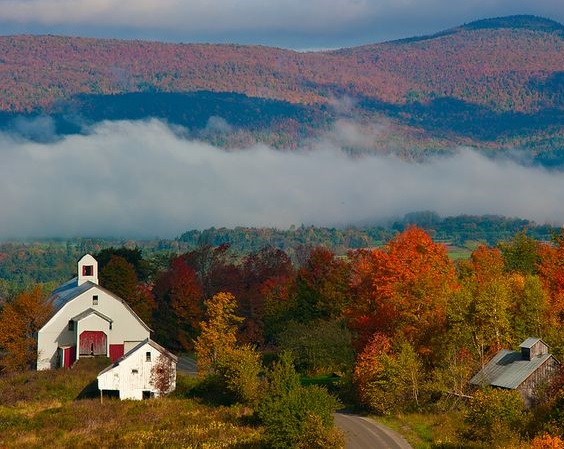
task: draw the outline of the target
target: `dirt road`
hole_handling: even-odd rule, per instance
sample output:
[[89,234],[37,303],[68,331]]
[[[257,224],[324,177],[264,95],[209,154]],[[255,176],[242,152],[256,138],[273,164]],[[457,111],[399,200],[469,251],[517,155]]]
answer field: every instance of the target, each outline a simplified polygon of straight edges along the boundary
[[338,427],[345,432],[347,445],[346,449],[412,449],[405,439],[394,431],[370,419],[356,415],[343,413],[337,413],[335,416],[335,422]]

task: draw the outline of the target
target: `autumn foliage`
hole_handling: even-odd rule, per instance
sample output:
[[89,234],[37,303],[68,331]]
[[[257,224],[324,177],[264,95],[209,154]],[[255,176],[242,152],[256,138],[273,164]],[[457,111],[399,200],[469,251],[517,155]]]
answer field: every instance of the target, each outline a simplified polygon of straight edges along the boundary
[[445,246],[434,243],[428,234],[416,227],[411,227],[391,241],[384,248],[358,252],[353,255],[353,272],[351,282],[355,298],[346,312],[351,327],[359,336],[357,348],[361,349],[374,333],[381,333],[391,338],[401,336],[405,337],[423,356],[432,353],[433,338],[444,329],[446,322],[446,307],[449,294],[457,287],[454,266],[448,257]]
[[11,301],[4,305],[0,314],[0,346],[6,353],[0,357],[0,372],[7,372],[24,371],[33,367],[37,359],[37,345],[36,334],[52,315],[53,309],[52,303],[41,287],[37,286],[31,290],[22,292]]
[[554,436],[547,434],[543,434],[542,436],[538,436],[533,439],[531,443],[530,449],[564,449],[564,441],[558,436]]

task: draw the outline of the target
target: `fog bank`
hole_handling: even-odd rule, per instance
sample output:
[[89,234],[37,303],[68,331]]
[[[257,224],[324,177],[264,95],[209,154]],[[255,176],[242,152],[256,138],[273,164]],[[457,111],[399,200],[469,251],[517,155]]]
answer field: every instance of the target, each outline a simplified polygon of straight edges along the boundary
[[386,156],[348,157],[339,147],[340,141],[334,133],[314,150],[283,152],[261,146],[229,152],[199,141],[181,139],[164,123],[155,120],[147,122],[106,122],[98,125],[87,135],[74,135],[43,143],[35,143],[5,134],[0,136],[0,239],[35,237],[109,236],[136,238],[145,237],[174,237],[191,228],[250,226],[288,227],[293,224],[309,224],[331,226],[402,215],[415,210],[433,210],[442,215],[475,214],[494,214],[532,219],[538,222],[564,223],[564,174],[537,167],[527,167],[512,161],[493,161],[467,149],[461,149],[453,156],[434,159],[426,163],[410,163]]

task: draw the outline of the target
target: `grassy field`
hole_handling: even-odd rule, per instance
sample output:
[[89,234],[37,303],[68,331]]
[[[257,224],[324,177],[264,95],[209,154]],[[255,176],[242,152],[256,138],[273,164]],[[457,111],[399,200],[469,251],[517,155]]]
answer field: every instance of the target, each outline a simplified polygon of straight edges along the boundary
[[414,449],[430,449],[434,447],[441,447],[440,444],[453,443],[457,441],[456,434],[456,429],[461,427],[462,415],[458,412],[452,412],[447,414],[420,414],[416,413],[384,417],[375,417],[374,419],[392,428],[405,437]]
[[32,372],[0,378],[0,447],[4,448],[130,448],[141,447],[226,448],[249,449],[261,447],[262,430],[250,421],[249,410],[240,406],[225,407],[209,406],[195,399],[186,399],[181,396],[192,381],[179,375],[178,381],[179,387],[174,397],[141,401],[122,401],[104,398],[103,404],[98,396],[95,381],[97,373],[106,365],[108,360],[80,360],[74,369],[42,372]]

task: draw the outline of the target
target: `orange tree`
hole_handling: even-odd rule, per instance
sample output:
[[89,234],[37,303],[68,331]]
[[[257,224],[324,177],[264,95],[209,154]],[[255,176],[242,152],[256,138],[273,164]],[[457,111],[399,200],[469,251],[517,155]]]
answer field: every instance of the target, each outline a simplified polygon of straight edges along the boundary
[[41,287],[37,286],[31,290],[22,292],[11,301],[6,303],[0,313],[0,347],[5,353],[0,359],[0,368],[5,372],[23,371],[32,367],[37,359],[37,341],[35,337],[40,328],[44,325],[53,313],[52,301],[47,297]]
[[425,357],[432,355],[434,344],[445,328],[447,300],[457,285],[454,267],[448,256],[444,245],[434,243],[429,235],[417,227],[410,227],[382,248],[353,253],[351,285],[354,299],[350,303],[346,313],[350,328],[358,335],[357,346],[360,351],[375,332],[381,333],[390,338],[400,337],[412,345],[419,354]]

